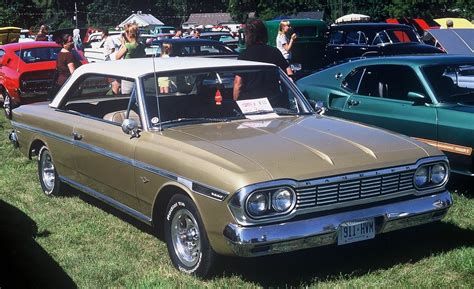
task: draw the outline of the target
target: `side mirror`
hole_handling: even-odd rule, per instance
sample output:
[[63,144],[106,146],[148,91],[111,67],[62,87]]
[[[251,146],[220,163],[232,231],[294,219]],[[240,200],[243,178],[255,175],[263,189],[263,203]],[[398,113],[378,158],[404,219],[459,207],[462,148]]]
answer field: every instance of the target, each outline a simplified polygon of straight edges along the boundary
[[311,105],[314,109],[317,114],[322,115],[327,111],[327,109],[322,101],[316,101],[312,99],[308,98],[307,99]]
[[407,98],[408,98],[413,101],[414,101],[414,104],[418,105],[427,103],[426,102],[426,97],[422,94],[414,92],[408,92],[407,94]]
[[408,92],[407,95],[408,98],[413,99],[425,99],[425,96],[422,94],[414,92]]
[[126,134],[130,135],[131,137],[132,138],[137,137],[139,136],[138,129],[138,124],[135,120],[131,119],[125,119],[122,123],[121,128],[122,126],[122,131]]

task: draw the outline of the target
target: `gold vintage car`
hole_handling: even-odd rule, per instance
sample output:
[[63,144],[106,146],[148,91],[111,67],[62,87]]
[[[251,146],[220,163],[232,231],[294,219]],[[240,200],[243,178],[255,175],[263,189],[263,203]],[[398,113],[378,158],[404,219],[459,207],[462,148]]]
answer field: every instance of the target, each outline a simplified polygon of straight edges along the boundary
[[161,58],[127,60],[85,65],[76,70],[51,103],[24,105],[13,110],[11,141],[28,157],[37,156],[40,185],[46,195],[59,195],[63,183],[73,186],[138,219],[153,226],[164,233],[172,263],[183,272],[203,276],[211,274],[220,255],[259,256],[336,243],[340,245],[373,238],[377,234],[439,220],[445,215],[452,202],[450,194],[445,188],[449,173],[449,165],[445,156],[435,148],[406,137],[363,125],[316,114],[301,93],[284,73],[272,64],[218,59]]

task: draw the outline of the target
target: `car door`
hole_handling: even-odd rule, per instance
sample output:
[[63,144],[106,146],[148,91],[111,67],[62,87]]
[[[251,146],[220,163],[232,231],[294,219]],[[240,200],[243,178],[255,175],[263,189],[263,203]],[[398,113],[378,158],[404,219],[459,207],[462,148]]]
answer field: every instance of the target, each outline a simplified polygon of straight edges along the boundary
[[[437,140],[437,124],[436,109],[431,105],[431,101],[416,73],[411,67],[402,65],[375,65],[359,68],[358,70],[361,78],[356,87],[353,94],[348,98],[343,108],[342,114],[347,118],[387,129],[404,134],[428,140]],[[355,80],[351,80],[353,84]]]
[[[124,133],[121,128],[121,123],[134,100],[135,91],[133,87],[135,82],[97,75],[89,75],[79,80],[72,88],[74,92],[71,98],[61,107],[64,112],[75,116],[74,128],[71,133],[74,144],[74,156],[78,178],[77,185],[82,189],[106,201],[114,203],[116,201],[135,209],[139,203],[136,197],[134,177],[133,154],[137,140]],[[113,93],[113,87],[118,82],[121,88],[117,95]],[[138,112],[132,114],[137,118]],[[127,86],[133,89],[127,90]]]

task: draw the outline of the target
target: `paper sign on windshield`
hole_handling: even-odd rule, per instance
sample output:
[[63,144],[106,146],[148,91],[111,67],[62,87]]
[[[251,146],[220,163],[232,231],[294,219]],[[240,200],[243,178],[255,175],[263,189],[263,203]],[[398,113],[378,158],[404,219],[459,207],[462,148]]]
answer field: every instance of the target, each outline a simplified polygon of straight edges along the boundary
[[267,98],[258,98],[260,99],[238,100],[237,103],[243,114],[249,119],[256,120],[261,119],[278,117],[277,113],[274,113],[271,105]]

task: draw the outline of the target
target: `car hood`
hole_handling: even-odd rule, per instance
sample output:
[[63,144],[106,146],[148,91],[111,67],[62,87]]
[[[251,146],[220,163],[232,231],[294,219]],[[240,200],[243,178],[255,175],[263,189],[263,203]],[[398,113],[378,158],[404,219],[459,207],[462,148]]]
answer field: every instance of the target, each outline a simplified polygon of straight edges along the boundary
[[356,171],[362,171],[414,163],[419,159],[439,152],[409,138],[396,134],[389,133],[383,130],[328,117],[308,116],[306,117],[282,117],[278,119],[238,121],[226,123],[215,123],[175,127],[171,130],[186,135],[187,143],[202,150],[216,154],[219,158],[236,160],[235,154],[246,160],[237,165],[244,163],[252,163],[249,169],[257,167],[266,171],[272,179],[290,178],[297,179],[307,179],[340,174]]
[[435,47],[430,45],[413,42],[409,42],[407,43],[400,43],[388,44],[382,47],[382,51],[386,54],[410,54],[431,53],[442,53],[444,52]]

